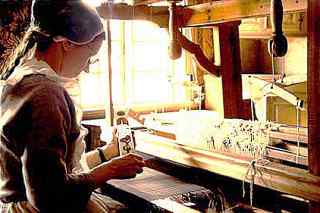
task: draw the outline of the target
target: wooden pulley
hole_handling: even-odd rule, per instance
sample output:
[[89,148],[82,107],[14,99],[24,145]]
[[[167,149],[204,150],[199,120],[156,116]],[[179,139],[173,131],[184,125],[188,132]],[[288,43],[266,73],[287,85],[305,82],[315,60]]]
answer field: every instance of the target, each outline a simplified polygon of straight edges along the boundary
[[271,0],[270,15],[272,30],[272,38],[269,40],[268,45],[268,50],[270,55],[274,57],[284,57],[287,52],[288,48],[288,44],[287,39],[284,35],[282,30],[283,16],[283,7],[282,0]]
[[170,3],[169,10],[169,45],[168,49],[169,57],[174,60],[180,58],[182,53],[182,48],[180,43],[178,39],[177,38],[178,29],[177,20],[176,9],[176,5],[175,1],[171,1]]

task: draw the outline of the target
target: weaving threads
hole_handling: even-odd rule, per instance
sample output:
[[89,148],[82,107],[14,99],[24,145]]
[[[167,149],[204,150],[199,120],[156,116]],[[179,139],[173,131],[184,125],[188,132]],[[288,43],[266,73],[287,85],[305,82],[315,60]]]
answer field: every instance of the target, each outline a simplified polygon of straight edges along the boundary
[[269,136],[267,133],[272,129],[278,126],[278,125],[271,122],[251,121],[236,119],[230,120],[226,119],[221,122],[213,126],[207,133],[206,139],[207,143],[207,149],[215,151],[225,151],[240,154],[246,155],[252,157],[256,159],[263,157],[266,151],[266,148],[269,144]]

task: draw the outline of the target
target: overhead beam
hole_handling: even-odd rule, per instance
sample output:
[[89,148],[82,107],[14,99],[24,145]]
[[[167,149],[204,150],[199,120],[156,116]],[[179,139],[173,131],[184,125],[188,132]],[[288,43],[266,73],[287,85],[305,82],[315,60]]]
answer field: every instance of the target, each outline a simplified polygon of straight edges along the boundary
[[[185,8],[193,10],[192,15],[188,21],[183,27],[202,26],[216,24],[224,22],[227,22],[249,18],[266,16],[270,14],[270,0],[223,0],[219,1],[215,1],[207,3],[190,6]],[[307,10],[307,0],[282,0],[284,7],[284,13],[289,13],[305,11]]]
[[169,18],[169,14],[168,7],[166,6],[149,6],[145,5],[133,6],[123,3],[114,4],[108,3],[104,3],[100,6],[96,8],[100,16],[105,19],[126,20],[147,20],[153,22],[157,24],[161,27],[166,27],[168,26]]
[[[207,3],[184,7],[177,7],[178,27],[187,27],[211,25],[239,20],[247,18],[260,17],[266,16],[270,14],[270,0],[223,0],[219,1],[215,1]],[[168,27],[169,19],[168,6],[153,6],[141,5],[133,6],[122,3],[115,4],[105,3],[96,8],[101,17],[105,19],[130,20],[147,20],[155,23],[161,27]],[[307,0],[283,0],[284,9],[284,13],[302,12],[307,10]]]

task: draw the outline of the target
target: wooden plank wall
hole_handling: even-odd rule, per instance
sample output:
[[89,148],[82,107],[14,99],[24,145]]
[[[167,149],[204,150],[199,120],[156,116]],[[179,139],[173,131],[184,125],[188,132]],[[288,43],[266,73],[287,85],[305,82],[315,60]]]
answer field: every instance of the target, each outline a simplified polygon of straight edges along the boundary
[[[320,175],[320,160],[319,156],[320,148],[320,108],[319,104],[320,92],[319,86],[320,86],[320,27],[320,0],[309,0],[308,3],[308,105],[308,124],[309,128],[308,135],[309,168],[311,173],[316,175]],[[309,210],[310,213],[315,213],[320,212],[320,204],[311,202]]]

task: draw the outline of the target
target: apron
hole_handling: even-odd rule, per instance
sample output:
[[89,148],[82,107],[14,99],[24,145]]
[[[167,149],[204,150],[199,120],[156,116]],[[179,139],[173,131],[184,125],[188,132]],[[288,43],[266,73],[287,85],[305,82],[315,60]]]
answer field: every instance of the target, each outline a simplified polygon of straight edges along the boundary
[[[75,173],[89,169],[85,159],[85,143],[84,139],[88,132],[86,128],[80,125],[80,122],[82,118],[82,111],[79,102],[80,93],[78,81],[72,78],[65,78],[58,75],[56,73],[46,62],[37,60],[34,56],[35,51],[35,47],[29,51],[6,81],[0,81],[0,98],[1,96],[2,90],[5,85],[14,85],[21,81],[25,75],[40,74],[45,75],[49,79],[55,81],[65,88],[73,101],[75,106],[78,125],[80,126],[80,133],[77,139],[76,139],[74,152],[72,156],[72,165],[74,165],[72,172]],[[122,203],[120,203],[107,196],[94,192],[93,192],[88,202],[86,209],[83,213],[117,212],[126,208]],[[4,203],[0,202],[0,213],[39,213],[28,201],[20,201],[18,202]]]

